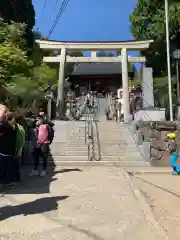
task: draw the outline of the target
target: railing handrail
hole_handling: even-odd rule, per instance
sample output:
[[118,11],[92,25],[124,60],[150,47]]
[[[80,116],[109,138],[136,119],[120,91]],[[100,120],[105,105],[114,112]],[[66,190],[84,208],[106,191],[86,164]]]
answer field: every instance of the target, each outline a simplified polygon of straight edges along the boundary
[[100,145],[99,134],[97,120],[96,115],[98,111],[98,107],[99,107],[98,105],[95,111],[94,111],[92,116],[91,119],[91,123],[92,139],[92,154],[93,160],[98,161],[100,161],[101,154],[100,149]]
[[100,159],[100,147],[99,134],[98,129],[96,116],[98,109],[99,106],[97,106],[96,110],[92,112],[91,112],[89,108],[87,108],[87,113],[85,119],[85,143],[88,144],[88,159],[93,161],[94,160],[99,161]]
[[85,142],[88,146],[88,159],[89,161],[91,157],[90,152],[91,143],[90,140],[90,136],[89,132],[90,134],[90,128],[89,130],[90,126],[90,115],[89,108],[87,108],[87,114],[85,116]]

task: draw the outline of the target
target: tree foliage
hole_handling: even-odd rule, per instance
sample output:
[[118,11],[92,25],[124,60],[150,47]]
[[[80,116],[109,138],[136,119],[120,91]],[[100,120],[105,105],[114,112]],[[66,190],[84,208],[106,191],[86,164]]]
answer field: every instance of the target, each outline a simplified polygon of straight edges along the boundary
[[25,76],[29,76],[30,72],[30,68],[32,65],[31,61],[29,61],[24,51],[23,51],[18,47],[14,45],[11,43],[0,44],[0,77],[6,82],[7,82],[11,81],[11,77],[15,74],[21,74],[21,73]]
[[46,65],[39,62],[39,64],[35,66],[35,62],[30,59],[27,55],[27,51],[25,49],[24,42],[23,38],[25,29],[25,25],[18,23],[12,23],[11,24],[1,23],[0,28],[0,76],[1,82],[0,80],[1,87],[5,88],[9,93],[11,95],[16,96],[20,96],[25,99],[33,99],[36,97],[41,97],[44,93],[44,89],[50,79],[55,83],[56,75],[56,71],[50,68]]
[[33,32],[32,31],[35,24],[35,13],[34,8],[32,2],[32,0],[1,0],[0,3],[0,16],[3,20],[3,21],[8,23],[9,24],[13,21],[19,23],[25,24],[26,26],[24,30],[24,34],[28,48],[32,48],[34,40]]
[[[136,40],[142,40],[153,39],[154,43],[150,47],[149,49],[140,53],[147,57],[147,66],[153,67],[154,76],[159,77],[166,76],[167,72],[166,55],[166,45],[165,38],[166,40],[165,27],[165,19],[164,4],[164,0],[138,0],[137,5],[130,17],[131,25],[131,29],[132,33]],[[171,54],[174,49],[180,47],[180,1],[172,1],[169,7],[169,22],[170,36],[171,50]]]

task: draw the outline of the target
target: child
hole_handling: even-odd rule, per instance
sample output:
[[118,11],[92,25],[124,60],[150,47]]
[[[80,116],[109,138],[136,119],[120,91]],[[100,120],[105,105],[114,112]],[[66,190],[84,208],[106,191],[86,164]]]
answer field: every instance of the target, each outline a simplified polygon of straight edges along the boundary
[[173,170],[172,174],[175,175],[180,174],[180,165],[177,165],[176,163],[178,159],[178,146],[176,142],[176,133],[169,133],[168,135],[167,133],[168,141],[168,146],[167,151],[169,152],[170,156],[170,164]]

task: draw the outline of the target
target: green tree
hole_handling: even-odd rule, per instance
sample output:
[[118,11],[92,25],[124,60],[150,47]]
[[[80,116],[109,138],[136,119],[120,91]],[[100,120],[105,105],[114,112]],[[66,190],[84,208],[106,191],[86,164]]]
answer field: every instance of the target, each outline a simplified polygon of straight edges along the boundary
[[20,23],[26,24],[24,34],[27,44],[28,48],[32,48],[34,40],[34,36],[32,31],[35,24],[35,13],[34,8],[32,2],[32,0],[1,0],[0,3],[0,15],[4,22],[6,22],[10,24],[11,22],[12,21]]
[[33,81],[37,83],[38,84],[38,88],[41,88],[43,90],[46,86],[47,88],[48,81],[51,81],[53,86],[54,85],[58,84],[57,83],[57,73],[56,69],[51,68],[46,65],[47,64],[42,63],[40,66],[36,67],[35,66],[32,70],[32,77]]
[[[165,27],[164,0],[156,0],[152,1],[148,0],[138,0],[137,5],[130,17],[131,25],[131,29],[132,33],[136,40],[142,40],[153,39],[154,43],[150,47],[150,48],[140,53],[145,56],[146,56],[147,60],[147,66],[153,67],[153,72],[155,77],[166,76],[167,72],[166,56]],[[170,4],[169,11],[170,40],[171,46],[171,52],[175,49],[180,47],[180,3],[173,3],[175,4]]]
[[5,82],[9,82],[11,81],[11,77],[15,74],[22,74],[25,76],[29,76],[30,74],[30,69],[32,66],[32,62],[28,60],[28,59],[25,52],[20,49],[20,48],[16,46],[11,43],[5,43],[0,45],[0,61],[1,65],[0,70],[0,76]]
[[0,24],[0,79],[0,83],[1,89],[6,89],[9,94],[13,96],[20,96],[24,99],[32,99],[40,97],[44,94],[44,89],[47,84],[48,80],[52,80],[55,84],[56,74],[56,70],[49,68],[47,65],[39,63],[39,64],[35,66],[35,62],[31,61],[27,54],[25,50],[23,38],[24,31],[25,25],[18,23],[11,22],[11,24],[3,23]]

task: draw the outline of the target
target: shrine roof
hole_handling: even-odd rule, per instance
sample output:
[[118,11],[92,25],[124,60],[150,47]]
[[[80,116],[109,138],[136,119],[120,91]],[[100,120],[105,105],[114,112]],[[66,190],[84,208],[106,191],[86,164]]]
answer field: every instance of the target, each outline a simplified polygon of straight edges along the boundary
[[[73,72],[71,74],[72,76],[77,75],[98,75],[117,74],[121,74],[122,72],[121,67],[121,63],[81,63],[75,66],[74,67]],[[133,68],[132,67],[129,71],[129,72],[133,72]]]

